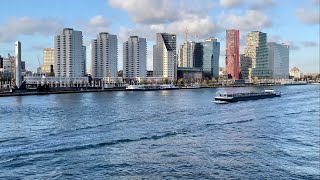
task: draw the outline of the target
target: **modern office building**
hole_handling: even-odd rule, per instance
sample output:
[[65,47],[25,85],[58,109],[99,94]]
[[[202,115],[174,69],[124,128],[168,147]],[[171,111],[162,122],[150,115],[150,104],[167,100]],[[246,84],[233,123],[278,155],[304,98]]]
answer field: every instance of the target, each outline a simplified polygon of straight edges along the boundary
[[131,36],[127,41],[123,43],[123,78],[126,79],[135,79],[139,77],[146,77],[147,75],[147,68],[146,70],[147,64],[146,60],[147,54],[147,47],[146,38],[140,38],[137,36]]
[[202,69],[201,68],[197,68],[193,67],[193,68],[182,67],[178,67],[177,70],[177,77],[178,79],[182,78],[186,80],[199,81],[201,81],[203,77]]
[[159,77],[166,78],[170,81],[173,81],[177,79],[177,65],[176,44],[176,36],[175,34],[163,33],[157,33],[156,36],[156,45],[153,46],[153,73],[154,77]]
[[195,67],[200,68],[202,68],[203,64],[203,46],[201,42],[195,42],[191,41],[193,42],[186,42],[182,45],[180,46],[179,53],[179,67],[191,68]]
[[54,46],[55,64],[54,69],[56,77],[81,77],[85,76],[86,70],[86,48],[83,44],[83,37],[81,31],[76,31],[70,28],[65,28],[59,35],[55,36],[55,48]]
[[97,35],[97,39],[92,40],[91,45],[91,54],[90,52],[91,60],[91,72],[92,78],[102,78],[113,77],[117,77],[118,67],[118,43],[117,36],[104,32],[102,32]]
[[219,65],[220,47],[220,42],[216,41],[218,40],[214,38],[210,38],[204,41],[203,44],[203,72],[205,77],[212,78],[210,77],[218,78],[219,76]]
[[235,79],[235,80],[239,79],[239,37],[239,30],[232,29],[230,30],[226,30],[226,72],[229,78]]
[[193,53],[194,67],[197,68],[201,68],[202,70],[203,66],[203,44],[200,42],[193,42]]
[[272,71],[272,78],[277,79],[288,79],[289,77],[289,45],[284,44],[280,44],[273,42],[269,42],[268,45],[268,52],[269,62],[269,66]]
[[15,46],[15,59],[16,57],[15,62],[15,81],[17,88],[21,88],[20,87],[22,83],[21,65],[21,43],[18,41],[16,41]]
[[44,73],[54,73],[55,58],[54,53],[54,48],[44,48],[43,51],[43,65],[41,67],[41,72]]
[[249,79],[249,68],[251,68],[252,64],[251,58],[250,57],[246,57],[245,54],[241,54],[240,57],[240,72],[239,79]]
[[250,58],[252,63],[250,68],[249,66],[249,79],[252,79],[256,77],[260,79],[263,78],[270,78],[272,74],[272,72],[270,68],[269,67],[268,50],[267,43],[267,34],[262,32],[257,31],[253,31],[249,33],[248,33],[246,37],[245,58]]

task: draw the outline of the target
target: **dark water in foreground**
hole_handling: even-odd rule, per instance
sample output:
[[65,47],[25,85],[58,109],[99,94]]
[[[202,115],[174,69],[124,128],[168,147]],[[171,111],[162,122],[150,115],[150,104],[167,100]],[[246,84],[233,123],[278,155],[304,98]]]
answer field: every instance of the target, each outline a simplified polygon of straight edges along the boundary
[[[0,98],[0,179],[20,178],[33,179],[138,179],[144,178],[153,179],[320,179],[320,122],[319,118],[320,100],[320,85],[306,85],[304,86],[285,86],[273,87],[283,93],[283,97],[277,98],[227,104],[216,104],[211,102],[216,92],[223,89],[205,89],[166,91],[138,92],[113,92],[14,97]],[[260,88],[229,88],[228,91],[241,91],[256,90]]]

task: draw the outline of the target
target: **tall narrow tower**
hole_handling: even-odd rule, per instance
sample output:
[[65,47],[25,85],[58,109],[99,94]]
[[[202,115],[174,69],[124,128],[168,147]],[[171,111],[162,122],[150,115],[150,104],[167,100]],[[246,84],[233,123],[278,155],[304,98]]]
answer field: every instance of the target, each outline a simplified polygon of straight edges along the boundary
[[17,88],[20,88],[22,82],[21,69],[21,43],[18,41],[16,41],[15,46],[15,57],[16,55],[15,64],[15,80]]
[[76,31],[71,28],[64,28],[62,32],[59,35],[55,36],[55,43],[54,41],[55,47],[54,53],[55,59],[55,64],[54,69],[56,77],[83,77],[86,72],[86,48],[83,44],[83,39],[81,31]]
[[147,75],[147,63],[146,59],[147,55],[147,47],[146,38],[140,38],[137,36],[130,36],[127,41],[123,43],[123,78],[126,79],[131,79],[139,77],[146,77]]
[[101,78],[110,77],[117,77],[118,57],[118,43],[117,36],[104,32],[100,32],[96,39],[92,40],[91,47],[91,74],[93,78]]
[[226,72],[228,76],[235,80],[239,79],[239,30],[232,29],[226,31]]

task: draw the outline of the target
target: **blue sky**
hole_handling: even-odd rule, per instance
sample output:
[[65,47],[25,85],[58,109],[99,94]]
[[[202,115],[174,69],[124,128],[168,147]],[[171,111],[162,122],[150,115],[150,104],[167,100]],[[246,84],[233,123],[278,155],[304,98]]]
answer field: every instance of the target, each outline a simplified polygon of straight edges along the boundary
[[157,32],[169,32],[178,34],[178,43],[182,43],[185,39],[185,29],[189,30],[189,40],[202,41],[207,38],[214,36],[221,42],[221,49],[220,66],[224,66],[225,42],[225,30],[229,28],[240,29],[241,39],[241,53],[245,45],[245,34],[251,31],[258,30],[268,33],[268,41],[274,41],[280,43],[286,43],[290,45],[290,67],[296,66],[304,72],[319,72],[319,20],[320,0],[201,0],[94,0],[90,1],[78,0],[54,1],[32,0],[16,0],[13,5],[12,0],[1,0],[0,33],[0,55],[5,56],[9,53],[14,54],[14,43],[17,39],[22,42],[22,57],[26,62],[27,69],[34,70],[39,66],[38,56],[42,64],[42,49],[54,46],[54,36],[65,27],[69,27],[83,31],[85,45],[87,46],[87,62],[89,66],[89,44],[96,34],[102,31],[118,35],[119,50],[119,69],[122,69],[122,43],[131,35],[138,35],[148,39],[148,69],[152,69],[152,47]]

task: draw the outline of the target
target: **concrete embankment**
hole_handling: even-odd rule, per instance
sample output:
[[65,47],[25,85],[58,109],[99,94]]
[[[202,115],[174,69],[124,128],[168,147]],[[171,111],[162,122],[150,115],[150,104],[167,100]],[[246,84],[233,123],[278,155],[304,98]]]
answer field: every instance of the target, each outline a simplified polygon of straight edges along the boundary
[[58,94],[63,94],[78,93],[82,93],[99,92],[116,91],[125,91],[125,88],[113,88],[111,89],[93,89],[75,90],[60,90],[44,91],[40,92],[31,90],[27,90],[14,92],[6,92],[0,93],[0,97],[18,96],[23,96],[40,95]]

